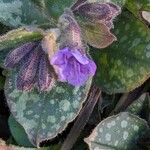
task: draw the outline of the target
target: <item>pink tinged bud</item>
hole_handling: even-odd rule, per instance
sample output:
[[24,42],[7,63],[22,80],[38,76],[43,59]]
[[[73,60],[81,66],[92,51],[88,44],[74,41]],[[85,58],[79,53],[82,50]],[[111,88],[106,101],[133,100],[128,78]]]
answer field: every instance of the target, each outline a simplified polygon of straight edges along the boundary
[[51,90],[52,86],[53,88],[54,82],[54,75],[53,75],[51,70],[50,69],[50,65],[48,64],[49,62],[45,55],[42,55],[40,59],[38,70],[38,79],[37,83],[38,82],[37,84],[39,91],[47,91]]
[[18,63],[19,63],[22,58],[27,55],[30,51],[36,47],[37,43],[38,42],[31,42],[24,44],[15,49],[8,54],[5,60],[4,65],[6,68],[12,68]]
[[33,87],[35,80],[36,72],[37,74],[38,65],[40,54],[39,54],[41,50],[39,46],[36,49],[29,54],[29,58],[26,58],[24,61],[23,67],[22,65],[18,74],[17,81],[17,87],[18,89],[23,91],[28,90],[29,90]]

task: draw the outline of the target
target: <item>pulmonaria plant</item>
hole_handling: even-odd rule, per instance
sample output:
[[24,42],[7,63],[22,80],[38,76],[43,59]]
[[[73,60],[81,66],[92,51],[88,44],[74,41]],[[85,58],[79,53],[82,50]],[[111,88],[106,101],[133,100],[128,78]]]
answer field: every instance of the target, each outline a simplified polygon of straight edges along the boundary
[[[82,30],[82,26],[80,26],[76,20],[74,15],[79,14],[79,16],[85,17],[94,23],[98,22],[102,25],[100,27],[104,36],[106,31],[109,33],[108,35],[102,42],[105,43],[103,47],[113,42],[117,38],[112,34],[108,31],[113,27],[113,20],[120,12],[120,8],[112,3],[94,3],[86,3],[82,4],[73,10],[68,9],[61,15],[59,19],[58,24],[59,29],[56,31],[60,31],[59,36],[55,38],[50,37],[50,39],[46,37],[42,41],[30,42],[22,45],[9,53],[5,60],[5,67],[11,69],[18,66],[21,70],[18,72],[16,84],[18,90],[27,91],[32,89],[35,87],[40,91],[45,91],[50,90],[53,86],[56,79],[62,82],[66,82],[74,86],[80,86],[84,85],[88,78],[95,75],[96,69],[96,64],[90,58],[88,54],[87,47],[87,43],[93,43],[88,41],[89,38],[90,40],[90,36],[88,36],[87,41],[83,39]],[[60,41],[57,41],[57,38],[60,36]],[[93,46],[98,47],[94,44],[90,44]],[[100,40],[104,38],[101,35]],[[54,50],[56,52],[54,55]]]

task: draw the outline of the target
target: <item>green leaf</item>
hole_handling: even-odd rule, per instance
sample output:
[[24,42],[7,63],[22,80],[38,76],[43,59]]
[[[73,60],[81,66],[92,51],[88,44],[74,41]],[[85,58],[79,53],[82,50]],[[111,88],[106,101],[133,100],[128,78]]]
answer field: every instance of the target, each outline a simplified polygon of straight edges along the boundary
[[124,10],[121,15],[117,19],[115,23],[115,28],[113,32],[116,36],[118,40],[118,41],[114,43],[110,46],[102,50],[98,49],[95,49],[91,48],[90,52],[93,56],[93,59],[96,61],[97,65],[97,73],[95,79],[95,83],[99,86],[105,91],[109,93],[125,93],[130,91],[134,89],[144,83],[150,76],[150,66],[149,68],[150,60],[150,30],[141,22],[137,19],[130,13],[129,12]]
[[136,115],[140,114],[143,108],[144,104],[144,102],[145,102],[147,97],[147,93],[145,93],[141,95],[140,98],[139,98],[135,101],[129,106],[128,107],[126,110],[126,111]]
[[11,133],[13,137],[17,143],[18,145],[26,147],[33,147],[33,146],[29,141],[27,135],[24,130],[22,126],[16,121],[12,115],[10,115],[8,122]]
[[8,25],[14,27],[22,26],[27,25],[38,25],[48,23],[50,22],[50,19],[38,10],[33,3],[29,0],[0,0],[0,22],[5,23],[3,24]]
[[18,28],[20,29],[13,30],[2,36],[0,36],[0,65],[2,65],[5,58],[9,51],[22,44],[30,41],[34,41],[42,39],[43,36],[41,32],[39,31],[30,31],[24,28]]
[[116,150],[124,149],[122,150],[134,149],[134,147],[139,138],[143,137],[145,135],[150,133],[150,129],[146,122],[142,119],[132,114],[125,112],[124,112],[112,117],[107,118],[100,123],[94,130],[90,136],[86,139],[85,140],[88,145],[89,145],[90,149],[91,150],[99,150],[103,148],[104,149],[111,149]]
[[7,80],[5,85],[5,93],[10,110],[14,117],[23,127],[28,136],[29,139],[33,145],[38,146],[40,142],[56,137],[58,133],[61,133],[67,126],[71,121],[73,121],[78,114],[82,107],[83,102],[86,100],[89,89],[91,85],[91,79],[88,80],[85,86],[79,87],[74,87],[65,83],[56,82],[55,86],[54,86],[50,92],[39,92],[35,89],[29,92],[23,92],[16,89],[16,75],[18,71],[19,70],[14,70],[10,75]]

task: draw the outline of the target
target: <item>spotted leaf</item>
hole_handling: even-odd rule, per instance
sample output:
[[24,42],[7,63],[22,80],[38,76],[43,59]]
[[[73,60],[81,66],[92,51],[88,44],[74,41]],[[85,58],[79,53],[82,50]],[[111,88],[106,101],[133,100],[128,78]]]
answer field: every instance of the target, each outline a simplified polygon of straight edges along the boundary
[[11,73],[7,79],[5,86],[5,93],[10,110],[14,117],[23,127],[28,136],[29,139],[33,145],[38,147],[40,143],[41,142],[45,140],[51,139],[57,136],[58,133],[60,133],[67,127],[68,123],[75,119],[82,107],[83,102],[85,101],[90,87],[91,85],[91,79],[89,79],[85,85],[80,87],[74,87],[70,85],[64,83],[56,82],[54,87],[48,92],[38,92],[38,90],[34,89],[30,91],[26,92],[27,91],[21,91],[16,88],[16,75],[18,72],[17,67],[15,71],[15,68]]
[[124,112],[112,117],[107,118],[98,124],[98,126],[94,129],[92,133],[89,137],[85,139],[85,141],[89,146],[90,150],[112,149],[125,149],[123,150],[134,149],[135,147],[135,145],[139,138],[143,137],[144,135],[148,135],[150,131],[150,129],[146,122],[142,119],[132,114],[125,112]]
[[42,32],[35,31],[35,32],[27,30],[28,29],[22,28],[18,28],[20,29],[13,30],[2,36],[0,36],[0,62],[1,66],[3,64],[5,59],[7,55],[10,51],[15,49],[15,48],[19,47],[24,44],[28,42],[40,40],[43,36],[41,33]]
[[38,10],[34,4],[29,0],[23,1],[25,0],[0,0],[0,22],[2,22],[4,24],[14,27],[29,25],[38,25],[46,23],[49,23],[51,19],[49,18]]
[[116,36],[118,40],[118,41],[114,43],[110,46],[100,51],[96,49],[91,48],[90,52],[93,56],[93,58],[97,63],[97,67],[98,67],[96,76],[95,77],[95,83],[99,86],[105,91],[109,93],[121,93],[128,92],[134,89],[144,83],[150,76],[150,69],[149,65],[150,63],[150,30],[140,21],[136,18],[135,19],[134,15],[129,12],[125,10],[124,10],[120,16],[117,19],[115,23],[115,28],[113,32]]

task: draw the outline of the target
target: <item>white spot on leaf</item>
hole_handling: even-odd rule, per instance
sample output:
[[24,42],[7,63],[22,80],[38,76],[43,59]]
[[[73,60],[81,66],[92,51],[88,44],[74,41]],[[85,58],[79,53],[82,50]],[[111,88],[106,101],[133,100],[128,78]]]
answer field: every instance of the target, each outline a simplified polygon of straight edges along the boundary
[[111,134],[107,133],[105,136],[105,140],[107,141],[111,141]]
[[121,123],[121,127],[124,128],[126,128],[128,123],[127,121],[123,120]]
[[70,102],[67,100],[63,100],[59,102],[61,103],[59,105],[60,109],[62,109],[64,111],[69,111],[71,103],[70,105]]
[[126,140],[127,139],[129,134],[127,133],[129,132],[125,131],[123,133],[123,139]]

